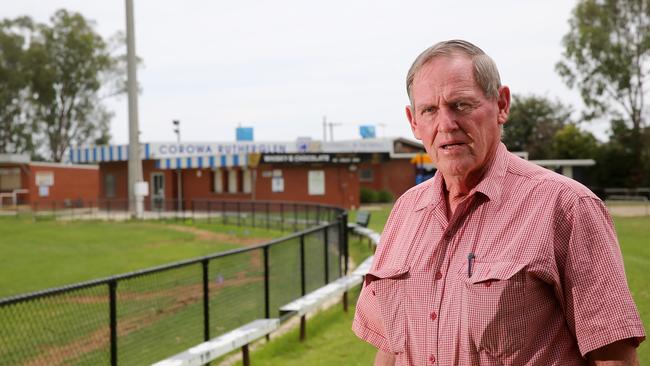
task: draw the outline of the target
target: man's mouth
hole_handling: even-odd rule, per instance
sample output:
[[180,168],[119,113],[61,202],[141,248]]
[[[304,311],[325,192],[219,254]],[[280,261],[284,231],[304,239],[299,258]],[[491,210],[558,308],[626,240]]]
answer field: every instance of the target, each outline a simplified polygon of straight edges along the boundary
[[445,149],[450,149],[459,146],[464,145],[464,143],[458,142],[456,143],[443,144],[442,143],[441,148],[447,150]]

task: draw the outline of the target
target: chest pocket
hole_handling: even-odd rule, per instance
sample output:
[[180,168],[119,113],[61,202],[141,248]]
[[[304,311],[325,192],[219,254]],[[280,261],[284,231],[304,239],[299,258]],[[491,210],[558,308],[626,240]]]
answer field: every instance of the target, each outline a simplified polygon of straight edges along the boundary
[[409,267],[401,268],[383,268],[367,273],[366,278],[368,289],[376,299],[380,309],[382,322],[391,351],[397,354],[405,351],[407,321],[405,311],[405,306],[404,302],[405,294],[404,284],[406,279],[409,278]]
[[460,269],[458,275],[464,282],[464,292],[463,296],[464,312],[470,343],[481,353],[487,353],[493,357],[498,358],[509,355],[523,348],[525,344],[527,319],[526,306],[526,283],[525,264],[512,262],[477,262],[473,263],[472,275],[468,277],[466,265]]

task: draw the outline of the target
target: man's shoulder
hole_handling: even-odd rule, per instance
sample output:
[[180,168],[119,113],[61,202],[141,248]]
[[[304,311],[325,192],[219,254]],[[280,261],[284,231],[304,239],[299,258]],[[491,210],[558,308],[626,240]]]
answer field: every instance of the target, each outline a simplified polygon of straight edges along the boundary
[[[516,185],[522,189],[540,190],[549,194],[555,193],[560,197],[567,199],[576,200],[582,198],[586,198],[599,199],[591,190],[581,183],[573,179],[518,157],[513,154],[510,158],[510,163],[506,174],[512,179],[521,181]],[[516,193],[521,195],[521,192]]]
[[436,178],[434,177],[425,181],[410,188],[399,197],[395,203],[394,210],[407,210],[411,211],[416,209],[421,206],[425,206],[431,203],[435,197],[435,186],[434,188]]

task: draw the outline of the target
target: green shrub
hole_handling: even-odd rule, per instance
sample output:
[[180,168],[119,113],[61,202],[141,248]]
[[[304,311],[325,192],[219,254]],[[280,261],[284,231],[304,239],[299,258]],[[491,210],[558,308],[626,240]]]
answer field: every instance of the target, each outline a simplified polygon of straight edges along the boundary
[[378,198],[377,202],[384,203],[389,203],[393,201],[393,196],[391,192],[387,190],[382,190],[378,192],[377,193],[377,198]]
[[361,187],[360,192],[360,199],[361,203],[374,203],[378,202],[379,197],[378,196],[378,192],[375,191],[371,189],[365,187]]

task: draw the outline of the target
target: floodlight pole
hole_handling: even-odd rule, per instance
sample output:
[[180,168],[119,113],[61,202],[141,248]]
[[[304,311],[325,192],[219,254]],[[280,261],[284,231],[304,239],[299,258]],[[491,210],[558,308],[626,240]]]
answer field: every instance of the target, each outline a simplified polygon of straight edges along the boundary
[[138,119],[138,106],[137,101],[138,93],[137,86],[136,67],[137,65],[135,47],[134,24],[133,0],[126,0],[126,23],[127,45],[127,70],[128,79],[127,83],[128,95],[129,131],[128,170],[128,181],[129,211],[132,217],[136,217],[136,206],[135,187],[136,183],[143,180],[142,164],[140,156]]
[[[177,172],[176,170],[177,178],[177,211],[180,212],[182,211],[182,170],[180,166],[177,166]],[[180,134],[180,120],[173,120],[172,122],[174,126],[174,131],[177,136],[177,142],[180,149],[180,143],[181,139]]]

